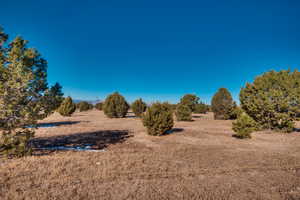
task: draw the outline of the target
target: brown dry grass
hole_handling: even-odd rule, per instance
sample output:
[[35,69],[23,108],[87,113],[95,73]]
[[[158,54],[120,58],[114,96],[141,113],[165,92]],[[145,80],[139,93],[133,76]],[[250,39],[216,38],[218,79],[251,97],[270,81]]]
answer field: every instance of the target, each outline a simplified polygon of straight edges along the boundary
[[283,134],[262,132],[253,134],[253,140],[240,140],[232,137],[231,121],[214,121],[211,114],[207,115],[196,115],[193,122],[176,122],[175,129],[171,134],[160,137],[147,136],[141,121],[130,114],[128,118],[122,119],[107,119],[100,110],[81,113],[77,113],[68,119],[55,114],[42,122],[51,123],[58,122],[55,127],[47,128],[40,128],[33,143],[37,147],[56,145],[75,145],[92,144],[94,148],[105,148],[106,152],[82,152],[62,151],[56,152],[36,151],[34,156],[18,159],[6,160],[0,159],[0,199],[130,199],[225,199],[251,199],[274,200],[279,199],[300,200],[300,133]]

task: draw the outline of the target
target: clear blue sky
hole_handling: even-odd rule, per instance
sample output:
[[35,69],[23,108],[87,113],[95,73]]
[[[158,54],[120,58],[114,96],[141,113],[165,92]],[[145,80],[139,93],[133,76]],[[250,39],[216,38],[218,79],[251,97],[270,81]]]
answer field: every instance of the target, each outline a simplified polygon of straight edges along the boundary
[[248,81],[252,81],[255,76],[272,69],[300,68],[300,0],[198,0],[193,1],[187,0],[153,0],[149,1],[139,0],[134,1],[126,0],[71,0],[66,1],[62,0],[20,0],[8,1],[1,1],[0,14],[0,23],[11,36],[21,35],[30,42],[30,46],[36,47],[48,61],[49,82],[53,84],[56,80],[63,85],[65,94],[78,99],[103,99],[108,94],[114,91],[119,91],[130,101],[136,98],[141,97],[148,101],[161,100],[178,101],[181,96],[186,93],[194,93],[207,103],[219,87],[228,87],[236,100],[241,87]]

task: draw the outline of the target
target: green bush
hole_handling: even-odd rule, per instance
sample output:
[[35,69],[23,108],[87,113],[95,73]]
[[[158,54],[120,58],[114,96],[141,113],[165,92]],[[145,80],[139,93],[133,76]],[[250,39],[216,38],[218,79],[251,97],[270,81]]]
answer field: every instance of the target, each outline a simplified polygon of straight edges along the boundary
[[189,106],[185,104],[178,104],[175,114],[178,121],[191,121],[192,119],[192,114],[191,110]]
[[297,71],[291,72],[288,70],[283,70],[278,72],[274,71],[267,72],[261,76],[257,77],[252,84],[247,83],[245,88],[242,88],[240,95],[240,100],[242,109],[251,117],[257,122],[258,122],[263,129],[267,129],[278,130],[284,132],[290,132],[294,130],[294,121],[297,115],[297,111],[299,111],[300,99],[300,73]]
[[31,147],[29,145],[29,140],[34,136],[34,132],[32,130],[26,129],[22,129],[24,130],[19,130],[15,132],[7,132],[2,133],[0,140],[0,155],[4,155],[7,157],[13,157],[11,156],[20,157],[30,155],[32,151]]
[[258,130],[258,124],[248,115],[244,112],[243,113],[239,115],[239,116],[235,122],[233,122],[233,130],[237,133],[232,136],[242,139],[247,138],[251,138],[251,133],[257,130]]
[[104,113],[110,118],[120,118],[125,117],[128,111],[129,107],[129,106],[124,97],[119,94],[120,93],[115,92],[107,97],[104,103],[103,108]]
[[198,103],[199,99],[200,98],[195,95],[191,94],[187,94],[183,96],[180,101],[180,104],[184,104],[188,106],[191,110],[193,113],[195,110],[195,108]]
[[77,105],[77,110],[78,108],[80,112],[91,110],[93,107],[93,105],[85,101],[81,101],[83,102],[79,102]]
[[134,113],[137,117],[141,117],[142,114],[146,111],[147,107],[146,103],[145,103],[141,98],[137,100],[132,103],[131,108]]
[[95,107],[96,109],[102,111],[103,107],[103,103],[101,102],[100,102],[96,104]]
[[195,109],[194,113],[201,114],[206,114],[209,110],[209,106],[201,102],[200,103],[195,105]]
[[71,97],[69,97],[65,98],[65,99],[60,106],[57,111],[63,116],[70,116],[74,113],[76,109],[76,105],[73,102]]
[[165,134],[167,131],[171,130],[174,125],[173,114],[172,110],[170,108],[167,103],[155,103],[148,107],[146,112],[147,113],[143,114],[142,121],[143,119],[143,124],[147,129],[148,134],[157,136]]
[[232,118],[232,113],[234,109],[235,105],[235,104],[230,93],[229,92],[226,88],[220,88],[219,90],[214,96],[211,103],[212,109],[212,110],[214,113],[214,118],[218,120],[227,120]]

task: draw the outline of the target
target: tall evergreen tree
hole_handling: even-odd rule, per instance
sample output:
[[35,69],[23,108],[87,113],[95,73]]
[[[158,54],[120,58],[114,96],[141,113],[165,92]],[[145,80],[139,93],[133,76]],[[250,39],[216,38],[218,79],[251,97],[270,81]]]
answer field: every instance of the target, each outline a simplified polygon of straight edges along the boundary
[[0,128],[1,132],[0,145],[0,152],[4,152],[9,155],[23,156],[30,152],[30,148],[28,144],[29,139],[34,136],[34,130],[26,127],[31,127],[35,125],[38,119],[44,118],[50,109],[45,97],[48,90],[47,81],[47,63],[45,59],[43,59],[36,49],[30,48],[27,47],[27,41],[20,37],[17,37],[7,45],[8,37],[0,27]]
[[231,119],[233,113],[235,108],[235,104],[229,91],[225,88],[220,88],[216,94],[214,96],[211,103],[212,109],[212,110],[214,113],[214,118],[220,120],[226,120]]

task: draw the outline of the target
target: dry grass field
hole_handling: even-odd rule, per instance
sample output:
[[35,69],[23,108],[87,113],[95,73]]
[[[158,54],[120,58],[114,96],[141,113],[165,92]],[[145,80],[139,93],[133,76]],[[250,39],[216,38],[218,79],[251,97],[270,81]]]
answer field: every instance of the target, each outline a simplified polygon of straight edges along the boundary
[[87,152],[35,150],[34,156],[17,159],[0,159],[0,200],[17,199],[39,200],[46,199],[127,199],[152,200],[165,199],[192,199],[225,200],[230,199],[239,200],[248,199],[275,200],[279,199],[300,200],[300,132],[288,134],[269,132],[254,133],[252,140],[240,140],[232,137],[231,121],[218,121],[212,120],[212,114],[204,115],[194,115],[194,122],[176,122],[173,131],[164,136],[158,137],[148,136],[142,122],[130,113],[126,119],[107,119],[102,112],[94,110],[88,112],[76,113],[71,117],[65,117],[55,114],[40,122],[40,126],[32,143],[37,148],[43,148],[57,146],[80,146],[89,145],[93,148],[105,149],[103,152]]

